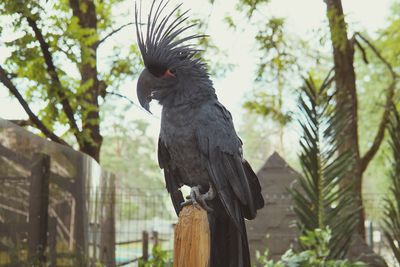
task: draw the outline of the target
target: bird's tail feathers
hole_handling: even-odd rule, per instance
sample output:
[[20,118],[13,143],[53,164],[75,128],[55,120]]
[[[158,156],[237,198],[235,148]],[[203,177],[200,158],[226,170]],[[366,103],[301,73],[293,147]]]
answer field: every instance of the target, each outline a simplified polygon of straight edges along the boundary
[[[262,195],[262,190],[257,176],[247,161],[244,161],[242,164],[250,187],[251,193],[251,195],[253,199],[253,203],[255,210],[258,210],[264,207],[264,199]],[[256,213],[248,211],[248,213],[246,208],[243,208],[244,217],[250,220],[255,218],[256,214]]]
[[242,215],[241,217],[240,224],[241,231],[238,231],[237,226],[228,215],[219,200],[215,199],[213,206],[213,212],[209,213],[209,219],[211,238],[211,248],[210,267],[250,267],[250,259],[249,248],[244,220]]

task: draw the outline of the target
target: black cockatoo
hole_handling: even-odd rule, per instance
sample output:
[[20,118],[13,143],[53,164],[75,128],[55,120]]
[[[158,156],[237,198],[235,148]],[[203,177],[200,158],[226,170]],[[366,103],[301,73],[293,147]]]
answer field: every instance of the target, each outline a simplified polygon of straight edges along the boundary
[[[160,167],[164,170],[166,186],[178,215],[182,207],[189,203],[201,206],[208,211],[211,239],[210,267],[250,267],[250,257],[244,219],[254,219],[258,209],[263,207],[264,203],[258,178],[242,154],[242,143],[235,131],[230,113],[218,100],[205,65],[198,57],[198,51],[189,41],[204,36],[198,35],[181,36],[194,25],[185,26],[187,11],[179,15],[179,5],[170,12],[162,16],[169,1],[153,0],[144,31],[138,9],[135,9],[137,40],[145,67],[137,82],[137,96],[142,107],[149,111],[149,102],[155,98],[162,106],[161,128],[158,145],[158,158]],[[190,195],[185,202],[180,189],[184,185],[191,187]]]

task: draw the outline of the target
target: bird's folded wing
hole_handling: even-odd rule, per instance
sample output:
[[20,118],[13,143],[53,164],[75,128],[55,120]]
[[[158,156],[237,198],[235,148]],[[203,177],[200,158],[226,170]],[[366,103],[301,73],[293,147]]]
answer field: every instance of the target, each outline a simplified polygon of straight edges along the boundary
[[164,171],[164,175],[167,189],[170,194],[175,210],[178,216],[181,209],[181,204],[184,200],[182,193],[180,190],[180,185],[179,185],[181,178],[178,170],[171,165],[170,160],[170,156],[168,151],[163,141],[159,137],[158,144],[158,159],[159,165]]
[[251,169],[250,165],[242,158],[242,144],[234,129],[230,113],[218,102],[210,106],[199,115],[199,119],[196,131],[196,137],[203,160],[206,164],[210,177],[227,212],[240,230],[242,216],[250,219],[254,218],[256,214],[256,210],[262,207],[264,203],[261,194],[261,189],[257,177]]

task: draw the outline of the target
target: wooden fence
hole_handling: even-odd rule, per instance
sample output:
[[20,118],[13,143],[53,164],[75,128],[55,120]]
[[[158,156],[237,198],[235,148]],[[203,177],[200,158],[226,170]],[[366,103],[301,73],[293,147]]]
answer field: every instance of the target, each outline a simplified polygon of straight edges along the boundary
[[[111,175],[107,185],[101,195],[108,199],[100,199],[101,217],[100,231],[101,235],[98,254],[95,250],[90,256],[88,250],[87,229],[84,218],[87,218],[87,211],[82,207],[90,203],[83,203],[85,197],[76,193],[82,190],[73,190],[79,182],[74,182],[67,192],[71,193],[71,201],[61,209],[54,204],[59,200],[50,197],[50,187],[54,188],[54,181],[52,177],[56,175],[51,173],[50,167],[51,157],[45,154],[35,153],[30,163],[28,159],[21,160],[22,156],[7,157],[12,159],[29,170],[30,175],[26,177],[1,177],[4,186],[1,191],[0,208],[6,216],[0,223],[0,238],[11,240],[15,247],[18,243],[19,255],[27,254],[27,257],[23,256],[11,258],[4,255],[12,249],[17,249],[4,246],[0,246],[0,264],[12,264],[16,266],[22,262],[47,263],[51,266],[61,266],[56,261],[63,262],[60,258],[73,258],[80,264],[88,260],[94,262],[99,261],[105,263],[109,266],[115,266],[115,234],[114,207],[115,202],[111,199],[115,194],[114,180]],[[13,152],[0,145],[0,151],[6,152],[10,156]],[[66,189],[62,184],[58,183],[57,189],[62,191]],[[62,247],[61,242],[69,249],[56,249]],[[19,202],[25,203],[22,207],[14,204]],[[22,195],[15,192],[26,192]]]
[[[61,145],[53,143],[32,134],[19,127],[0,119],[0,266],[20,266],[28,262],[37,264],[42,263],[51,266],[86,266],[91,263],[102,262],[111,267],[115,266],[115,220],[114,215],[115,177],[111,174],[102,171],[96,162],[88,156]],[[93,222],[99,225],[99,244],[95,250],[89,247],[89,222]],[[95,195],[99,195],[99,199],[91,199]]]
[[[163,244],[163,249],[172,249],[172,224],[175,217],[173,210],[166,208],[168,196],[164,189],[156,190],[152,188],[152,194],[134,188],[130,190],[121,187],[117,190],[115,176],[101,170],[100,166],[88,156],[61,145],[53,143],[32,134],[19,127],[0,119],[0,266],[22,266],[28,263],[44,263],[48,266],[95,266],[98,262],[107,267],[124,266],[151,258],[151,248],[159,243]],[[160,219],[163,226],[170,225],[168,232],[164,229],[159,232],[160,221],[152,221],[156,217]],[[116,230],[118,224],[121,228]]]

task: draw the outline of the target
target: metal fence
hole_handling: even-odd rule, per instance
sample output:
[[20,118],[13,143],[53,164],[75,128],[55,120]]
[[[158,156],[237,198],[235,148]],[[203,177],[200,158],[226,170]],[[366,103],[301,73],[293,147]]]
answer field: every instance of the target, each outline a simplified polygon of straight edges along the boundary
[[157,244],[161,250],[172,252],[173,246],[173,232],[176,221],[176,216],[168,195],[165,189],[147,189],[149,190],[116,188],[115,208],[116,207],[115,213],[116,233],[115,237],[116,241],[116,264],[119,266],[136,266],[138,260],[147,260],[152,255],[152,248]]

